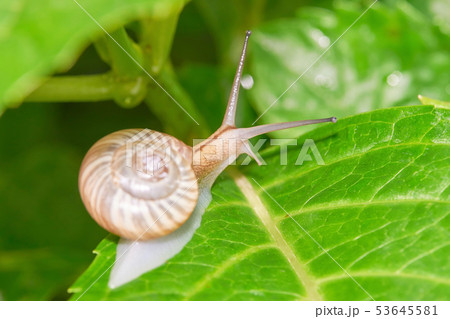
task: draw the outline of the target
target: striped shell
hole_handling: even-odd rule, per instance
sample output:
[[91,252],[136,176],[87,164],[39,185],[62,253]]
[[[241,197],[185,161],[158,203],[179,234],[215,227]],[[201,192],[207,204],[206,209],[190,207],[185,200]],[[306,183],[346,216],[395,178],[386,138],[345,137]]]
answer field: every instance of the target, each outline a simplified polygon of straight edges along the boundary
[[114,234],[133,240],[144,240],[160,237],[175,231],[187,220],[195,208],[198,197],[198,186],[197,179],[192,168],[192,149],[177,139],[168,135],[151,130],[135,129],[128,129],[115,132],[106,136],[93,145],[86,155],[81,166],[79,177],[79,188],[83,202],[90,214],[99,225]]

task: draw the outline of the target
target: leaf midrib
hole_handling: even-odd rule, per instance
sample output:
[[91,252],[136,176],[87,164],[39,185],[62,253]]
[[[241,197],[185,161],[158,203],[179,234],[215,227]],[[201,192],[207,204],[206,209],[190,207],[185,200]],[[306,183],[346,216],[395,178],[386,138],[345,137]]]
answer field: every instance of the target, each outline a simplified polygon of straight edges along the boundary
[[247,199],[256,215],[260,220],[272,238],[276,246],[279,250],[286,258],[299,280],[302,284],[306,292],[306,299],[311,300],[323,300],[323,297],[319,293],[319,288],[317,282],[311,276],[304,264],[295,254],[277,227],[276,223],[270,216],[269,212],[262,202],[258,194],[245,176],[235,169],[229,169],[229,173],[238,187]]
[[[363,277],[368,278],[391,277],[410,279],[426,280],[450,286],[450,280],[440,277],[433,276],[428,274],[424,274],[408,273],[404,272],[400,273],[380,271],[371,272],[367,271],[355,271],[351,273],[354,278]],[[318,279],[318,283],[322,284],[333,281],[344,280],[349,278],[344,274],[335,274],[337,275],[332,275]]]

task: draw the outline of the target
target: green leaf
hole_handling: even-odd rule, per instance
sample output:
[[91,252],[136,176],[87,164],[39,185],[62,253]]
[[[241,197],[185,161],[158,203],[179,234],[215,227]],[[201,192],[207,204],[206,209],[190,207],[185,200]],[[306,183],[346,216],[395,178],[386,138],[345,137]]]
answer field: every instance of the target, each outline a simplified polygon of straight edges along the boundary
[[[352,24],[368,6],[360,6],[350,2],[340,2],[333,11],[317,8],[302,9],[296,18],[275,21],[255,30],[250,46],[253,57],[251,67],[255,82],[254,88],[251,92],[257,113],[261,114],[271,107],[262,117],[259,123],[269,123],[300,119],[335,116],[340,117],[384,107],[413,104],[417,104],[416,95],[422,94],[444,100],[450,100],[450,83],[449,37],[439,32],[427,17],[404,1],[395,1],[395,5],[389,6],[379,2],[375,5],[353,25]],[[305,132],[305,128],[300,128],[295,132]]]
[[180,4],[186,0],[144,0],[114,1],[104,0],[88,1],[84,0],[72,1],[45,0],[39,1],[26,0],[19,3],[13,0],[5,0],[0,2],[0,68],[2,72],[0,79],[0,113],[4,108],[6,103],[16,102],[37,86],[41,80],[42,76],[66,69],[71,66],[74,60],[93,38],[104,35],[104,31],[88,16],[87,12],[105,29],[111,31],[138,17],[147,16],[162,18],[171,14],[173,10],[179,10]]
[[450,108],[450,103],[434,99],[420,95],[418,97],[422,104],[427,105],[435,105],[436,107],[449,108]]
[[[162,266],[119,288],[111,290],[107,287],[110,267],[114,261],[117,238],[109,236],[96,249],[98,255],[89,268],[72,287],[73,299],[90,300],[301,300],[309,299],[340,300],[423,300],[448,300],[450,280],[449,202],[450,164],[449,128],[450,109],[427,105],[389,108],[342,119],[335,124],[325,125],[298,138],[298,146],[289,148],[286,166],[280,166],[279,148],[271,148],[262,154],[268,165],[259,167],[253,164],[238,170],[234,168],[219,177],[212,190],[213,199],[194,238],[179,254]],[[300,166],[294,165],[305,139],[313,139],[325,163],[321,166],[314,161],[306,161]]]

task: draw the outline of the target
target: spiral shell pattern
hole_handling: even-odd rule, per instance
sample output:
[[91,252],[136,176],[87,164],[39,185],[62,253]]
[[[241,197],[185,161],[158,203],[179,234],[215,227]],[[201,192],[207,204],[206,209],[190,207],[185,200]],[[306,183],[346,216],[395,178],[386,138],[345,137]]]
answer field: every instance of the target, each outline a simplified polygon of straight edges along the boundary
[[114,234],[133,240],[145,240],[166,235],[176,230],[187,220],[195,208],[198,197],[198,185],[196,176],[192,168],[192,149],[172,136],[151,130],[135,129],[128,129],[115,132],[108,135],[96,142],[87,153],[82,163],[79,176],[79,188],[82,200],[89,213],[99,225]]

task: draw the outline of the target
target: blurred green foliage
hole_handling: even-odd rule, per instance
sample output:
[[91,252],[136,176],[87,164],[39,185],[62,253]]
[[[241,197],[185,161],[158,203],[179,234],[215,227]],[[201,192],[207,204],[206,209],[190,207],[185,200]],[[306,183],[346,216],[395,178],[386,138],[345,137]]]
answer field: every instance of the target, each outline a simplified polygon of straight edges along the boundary
[[[146,127],[171,133],[189,143],[191,137],[204,137],[220,124],[245,29],[255,30],[246,71],[254,75],[257,84],[250,94],[241,93],[238,125],[250,125],[271,103],[323,50],[308,37],[312,28],[319,29],[333,41],[372,1],[355,1],[195,0],[184,5],[185,1],[140,0],[126,1],[79,1],[108,31],[113,32],[124,26],[135,41],[142,32],[136,21],[147,19],[151,24],[148,46],[159,45],[160,50],[136,51],[136,57],[150,55],[148,68],[159,65],[152,74],[202,125],[198,126],[145,75],[147,98],[133,108],[120,107],[109,98],[105,101],[38,103],[22,102],[30,92],[44,82],[44,77],[60,72],[57,76],[71,76],[109,72],[108,62],[99,47],[102,41],[109,41],[100,28],[71,0],[62,4],[60,0],[24,1],[20,7],[15,0],[0,1],[0,110],[5,112],[0,118],[0,298],[8,300],[39,300],[68,299],[67,289],[93,259],[91,251],[106,234],[90,218],[78,197],[77,176],[80,163],[88,148],[102,136],[122,128]],[[347,115],[374,108],[413,103],[417,94],[428,92],[434,98],[449,100],[449,49],[448,4],[445,0],[421,1],[390,0],[380,2],[323,57],[305,78],[298,82],[273,109],[260,120],[265,122],[326,115]],[[315,85],[313,73],[328,65],[338,74],[339,87],[333,90]],[[387,75],[398,70],[410,80],[402,91],[388,92]],[[108,53],[134,68],[127,57],[110,44]],[[125,97],[128,93],[122,84],[131,79],[126,67],[117,79]],[[291,110],[292,103],[311,108]],[[176,26],[174,37],[170,37],[171,23]]]
[[[306,8],[299,10],[296,17],[266,24],[255,33],[253,50],[252,73],[255,79],[255,86],[251,93],[252,100],[259,114],[264,114],[260,122],[287,121],[295,117],[307,118],[333,116],[341,117],[383,107],[417,104],[417,93],[449,101],[450,95],[450,61],[448,57],[450,50],[450,43],[447,36],[441,33],[419,10],[405,2],[397,1],[393,6],[377,4],[372,8],[340,38],[339,38],[364,10],[364,6],[353,2],[339,2],[331,8]],[[295,83],[285,95],[284,91],[293,83]],[[326,52],[318,62],[314,63],[323,52]],[[298,128],[297,132],[305,131],[305,128]]]

